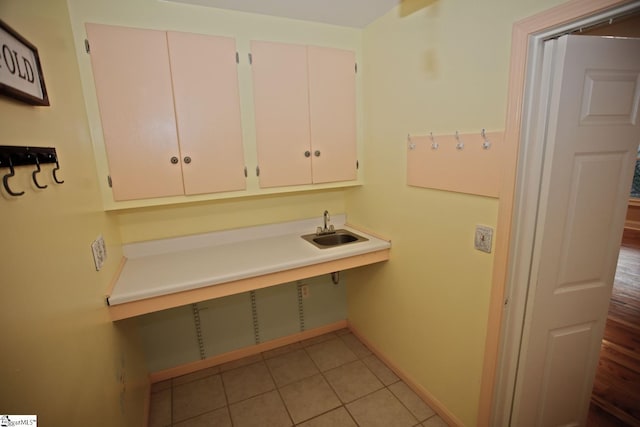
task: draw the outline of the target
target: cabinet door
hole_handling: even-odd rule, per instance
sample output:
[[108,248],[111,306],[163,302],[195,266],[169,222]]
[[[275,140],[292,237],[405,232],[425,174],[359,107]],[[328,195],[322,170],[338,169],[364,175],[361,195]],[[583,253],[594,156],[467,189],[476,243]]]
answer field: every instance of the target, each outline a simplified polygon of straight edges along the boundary
[[240,190],[245,189],[244,162],[236,57],[235,39],[187,33],[167,32],[173,86],[175,109],[178,130],[185,194],[196,194]]
[[165,32],[90,24],[86,27],[91,49],[91,58],[113,190],[113,196],[115,201],[177,195],[184,194],[180,162],[173,164],[171,158],[179,158],[176,128],[171,86],[171,78]]
[[356,115],[355,60],[355,52],[337,49],[309,46],[308,52],[311,147],[314,155],[312,164],[313,182],[318,183],[353,180],[357,179]]
[[310,142],[307,54],[306,46],[252,41],[251,46],[256,135],[258,162],[260,169],[260,187],[267,187],[307,184],[311,183],[311,161]]

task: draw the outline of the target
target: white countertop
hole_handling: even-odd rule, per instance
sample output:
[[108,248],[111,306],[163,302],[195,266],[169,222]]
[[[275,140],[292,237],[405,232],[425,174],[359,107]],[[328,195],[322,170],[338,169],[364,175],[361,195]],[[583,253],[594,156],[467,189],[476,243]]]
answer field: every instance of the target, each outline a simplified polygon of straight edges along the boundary
[[299,236],[313,233],[322,222],[321,217],[305,220],[231,230],[124,245],[123,250],[126,262],[108,300],[110,306],[233,281],[340,259],[390,248],[390,242],[349,227],[345,225],[346,215],[333,215],[330,221],[336,229],[345,228],[370,240],[321,250]]

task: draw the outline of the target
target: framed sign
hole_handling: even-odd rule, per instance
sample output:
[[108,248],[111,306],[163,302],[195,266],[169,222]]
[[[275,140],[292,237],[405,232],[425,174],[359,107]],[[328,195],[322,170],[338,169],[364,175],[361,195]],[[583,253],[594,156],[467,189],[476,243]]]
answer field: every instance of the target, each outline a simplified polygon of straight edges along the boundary
[[48,106],[49,102],[37,49],[0,19],[0,92],[14,98],[33,105]]

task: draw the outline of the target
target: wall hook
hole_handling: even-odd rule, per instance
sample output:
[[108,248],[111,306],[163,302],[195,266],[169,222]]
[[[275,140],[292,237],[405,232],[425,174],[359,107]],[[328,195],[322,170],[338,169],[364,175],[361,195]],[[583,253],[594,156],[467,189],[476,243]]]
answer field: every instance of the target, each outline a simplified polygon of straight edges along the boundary
[[414,150],[416,147],[415,143],[412,142],[410,134],[407,134],[407,139],[409,150]]
[[8,183],[8,179],[11,177],[15,176],[15,171],[13,166],[13,162],[11,157],[10,155],[8,159],[9,163],[9,167],[10,171],[9,173],[4,175],[3,180],[3,184],[6,191],[12,196],[20,196],[24,195],[24,191],[19,192],[15,192],[11,190]]
[[44,189],[48,187],[48,185],[41,185],[38,183],[36,175],[41,172],[41,169],[39,159],[37,154],[35,154],[35,160],[36,170],[32,172],[32,178],[34,183],[36,187],[40,189]]
[[58,160],[56,155],[54,154],[53,153],[53,157],[56,166],[53,168],[52,173],[54,180],[56,183],[60,184],[64,183],[64,180],[59,180],[56,173],[60,168]]
[[464,143],[461,141],[458,130],[457,132],[456,130],[455,137],[457,141],[456,148],[456,149],[460,150],[464,149]]
[[490,148],[491,147],[491,143],[487,137],[486,134],[486,130],[483,128],[481,132],[481,135],[484,140],[483,145],[482,143],[482,148],[486,150]]
[[437,150],[439,148],[439,144],[436,142],[432,132],[430,132],[430,138],[432,142],[431,144],[431,148],[435,150]]

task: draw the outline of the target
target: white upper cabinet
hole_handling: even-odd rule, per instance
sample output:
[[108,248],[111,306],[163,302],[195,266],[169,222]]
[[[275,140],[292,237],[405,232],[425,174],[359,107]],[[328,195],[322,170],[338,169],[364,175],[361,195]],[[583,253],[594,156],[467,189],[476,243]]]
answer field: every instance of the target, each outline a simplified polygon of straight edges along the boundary
[[240,117],[235,41],[228,38],[91,24],[86,24],[91,51],[91,59],[112,185],[113,198],[117,201],[240,190],[245,188],[244,166]]
[[355,53],[338,49],[267,42],[251,41],[251,49],[257,147],[260,187],[271,187],[355,180],[357,176],[355,66]]

